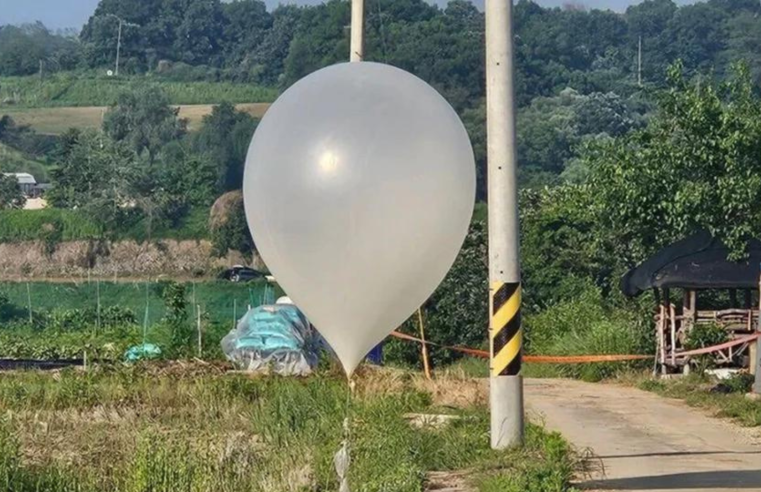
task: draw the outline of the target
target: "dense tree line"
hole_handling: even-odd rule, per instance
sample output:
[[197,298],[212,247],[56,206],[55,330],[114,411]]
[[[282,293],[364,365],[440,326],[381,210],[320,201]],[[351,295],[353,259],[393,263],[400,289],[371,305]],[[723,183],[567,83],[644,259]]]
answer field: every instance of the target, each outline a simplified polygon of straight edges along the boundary
[[[179,70],[180,77],[224,78],[284,87],[317,68],[347,59],[350,6],[346,0],[334,0],[315,6],[282,5],[269,13],[261,0],[102,0],[77,39],[51,34],[42,25],[0,27],[0,75],[19,75],[36,73],[40,60],[50,59],[53,70],[67,70],[76,66],[94,68],[113,65],[119,25],[122,21],[122,65],[129,74],[171,69],[161,61],[197,68]],[[628,8],[625,13],[574,8],[543,8],[529,0],[520,0],[515,9],[519,101],[527,105],[535,96],[551,96],[570,86],[582,93],[614,91],[624,96],[637,89],[637,50],[642,41],[642,81],[661,86],[667,65],[681,58],[687,73],[712,70],[722,75],[733,60],[746,59],[755,77],[761,74],[761,58],[758,48],[761,43],[761,4],[752,0],[713,0],[680,7],[670,0],[649,0]],[[464,0],[451,0],[443,9],[419,0],[372,0],[367,3],[367,58],[400,66],[436,85],[457,106],[473,106],[483,94],[483,13]]]
[[[531,1],[520,0],[515,9],[521,179],[524,186],[538,186],[579,179],[578,155],[580,146],[593,139],[616,136],[643,123],[653,89],[664,87],[667,66],[680,59],[685,77],[724,77],[731,62],[746,60],[754,83],[761,75],[761,4],[751,0],[716,0],[679,7],[671,0],[646,0],[623,13],[575,8],[543,8]],[[0,28],[0,75],[30,74],[39,70],[39,60],[46,59],[48,69],[103,69],[113,66],[120,21],[122,25],[122,72],[178,80],[230,80],[284,88],[318,68],[347,59],[350,4],[344,0],[333,0],[314,6],[283,5],[268,13],[262,0],[102,0],[76,40],[48,33],[42,26]],[[484,15],[466,0],[451,0],[443,9],[420,0],[370,0],[367,4],[366,59],[385,62],[413,72],[436,87],[463,117],[473,140],[479,166],[479,199],[485,199],[484,61]],[[219,179],[232,183],[239,178],[229,175]],[[641,71],[637,61],[641,43]]]

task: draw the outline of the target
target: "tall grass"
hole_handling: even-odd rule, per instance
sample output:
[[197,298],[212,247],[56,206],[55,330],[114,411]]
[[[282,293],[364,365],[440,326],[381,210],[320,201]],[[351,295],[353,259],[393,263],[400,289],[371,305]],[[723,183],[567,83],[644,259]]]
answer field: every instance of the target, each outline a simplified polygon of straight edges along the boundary
[[43,209],[41,210],[0,210],[0,242],[15,242],[33,240],[45,240],[49,234],[51,226],[55,228],[60,240],[66,241],[96,238],[102,236],[103,231],[99,224],[93,221],[84,213],[72,210],[52,209]]
[[60,74],[41,80],[37,77],[0,77],[0,101],[7,100],[14,101],[16,106],[27,107],[84,106],[109,106],[115,104],[119,94],[127,89],[146,84],[159,84],[169,96],[172,104],[182,105],[191,104],[217,104],[222,102],[239,103],[272,102],[279,95],[276,89],[248,84],[224,82],[173,82],[141,76],[113,78],[102,77],[89,73],[85,74]]
[[[567,445],[558,437],[529,425],[526,449],[503,452],[489,450],[487,413],[483,407],[450,409],[462,418],[444,427],[412,427],[403,416],[409,412],[439,412],[431,394],[410,385],[382,390],[373,383],[374,371],[358,378],[358,389],[352,400],[344,377],[325,373],[307,379],[277,378],[252,379],[239,375],[218,375],[166,368],[160,370],[146,366],[116,369],[103,368],[89,373],[64,371],[57,377],[35,373],[16,373],[0,379],[0,414],[8,415],[0,428],[0,483],[11,483],[9,491],[119,491],[130,492],[283,491],[338,490],[332,457],[344,439],[348,439],[352,461],[349,478],[354,491],[418,492],[423,489],[428,470],[470,470],[472,481],[487,490],[519,490],[559,492],[568,491],[573,459]],[[342,427],[347,415],[351,423],[348,438]],[[509,484],[530,484],[521,490]]]
[[130,223],[118,224],[119,229],[106,231],[102,224],[94,220],[91,215],[83,211],[50,208],[38,210],[0,210],[0,242],[16,242],[34,240],[47,240],[53,231],[59,241],[69,241],[95,239],[107,236],[116,240],[129,239],[140,241],[166,239],[184,240],[191,239],[204,239],[208,237],[208,211],[200,208],[194,209],[184,216],[178,224],[154,223],[149,235],[148,219],[144,217],[138,218]]
[[[639,354],[652,352],[652,335],[649,320],[641,317],[637,312],[607,307],[600,294],[596,289],[590,288],[581,292],[574,299],[563,301],[537,314],[526,316],[525,323],[527,351],[532,354],[545,355],[590,355],[613,354]],[[620,371],[643,363],[626,363],[616,362],[567,365],[534,365],[529,367],[529,374],[537,376],[554,376],[573,377],[591,381],[596,381],[613,376]]]

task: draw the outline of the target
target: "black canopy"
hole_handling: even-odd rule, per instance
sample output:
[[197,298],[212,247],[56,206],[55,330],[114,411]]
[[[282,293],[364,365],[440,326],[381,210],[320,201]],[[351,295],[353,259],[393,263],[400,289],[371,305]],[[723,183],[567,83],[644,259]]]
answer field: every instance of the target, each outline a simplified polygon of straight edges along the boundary
[[757,288],[761,263],[761,241],[753,240],[748,245],[748,255],[741,263],[727,260],[728,248],[720,241],[706,231],[688,237],[662,249],[643,263],[629,271],[621,278],[620,288],[626,296],[633,297],[648,289],[659,288],[718,289],[727,288]]

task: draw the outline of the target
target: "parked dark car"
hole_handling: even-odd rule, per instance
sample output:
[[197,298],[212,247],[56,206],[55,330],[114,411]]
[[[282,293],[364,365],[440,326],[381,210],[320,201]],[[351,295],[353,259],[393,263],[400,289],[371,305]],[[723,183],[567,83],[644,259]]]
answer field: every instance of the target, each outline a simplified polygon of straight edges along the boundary
[[219,276],[219,278],[229,280],[233,282],[245,282],[265,277],[265,274],[254,269],[240,265],[236,265],[222,272]]

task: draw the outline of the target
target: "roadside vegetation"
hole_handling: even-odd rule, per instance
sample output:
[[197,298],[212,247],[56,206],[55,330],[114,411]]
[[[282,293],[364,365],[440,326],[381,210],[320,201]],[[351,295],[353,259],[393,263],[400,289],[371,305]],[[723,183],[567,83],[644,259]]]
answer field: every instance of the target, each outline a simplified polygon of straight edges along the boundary
[[761,401],[746,397],[752,386],[753,376],[743,373],[731,377],[727,380],[721,381],[709,376],[698,374],[671,379],[655,379],[649,376],[637,375],[624,376],[621,380],[627,384],[633,384],[641,389],[653,392],[666,397],[679,399],[684,401],[691,406],[705,409],[719,417],[729,418],[741,425],[751,427],[761,426]]
[[[338,487],[332,459],[344,438],[342,420],[350,414],[351,490],[417,492],[423,488],[429,471],[466,471],[467,481],[485,491],[519,492],[565,492],[571,490],[570,481],[576,465],[574,455],[561,437],[529,424],[525,449],[498,453],[488,448],[488,416],[478,382],[443,378],[431,383],[404,372],[368,371],[358,377],[354,397],[349,401],[346,380],[337,372],[327,372],[306,379],[250,378],[242,375],[222,374],[219,366],[167,364],[125,368],[102,367],[86,372],[66,370],[56,375],[18,372],[0,380],[0,413],[5,416],[0,424],[0,482],[15,491],[199,491],[216,490],[243,491],[334,490]],[[404,415],[443,412],[456,416],[456,420],[444,426],[413,426]],[[436,394],[468,394],[471,402],[454,408]]]

